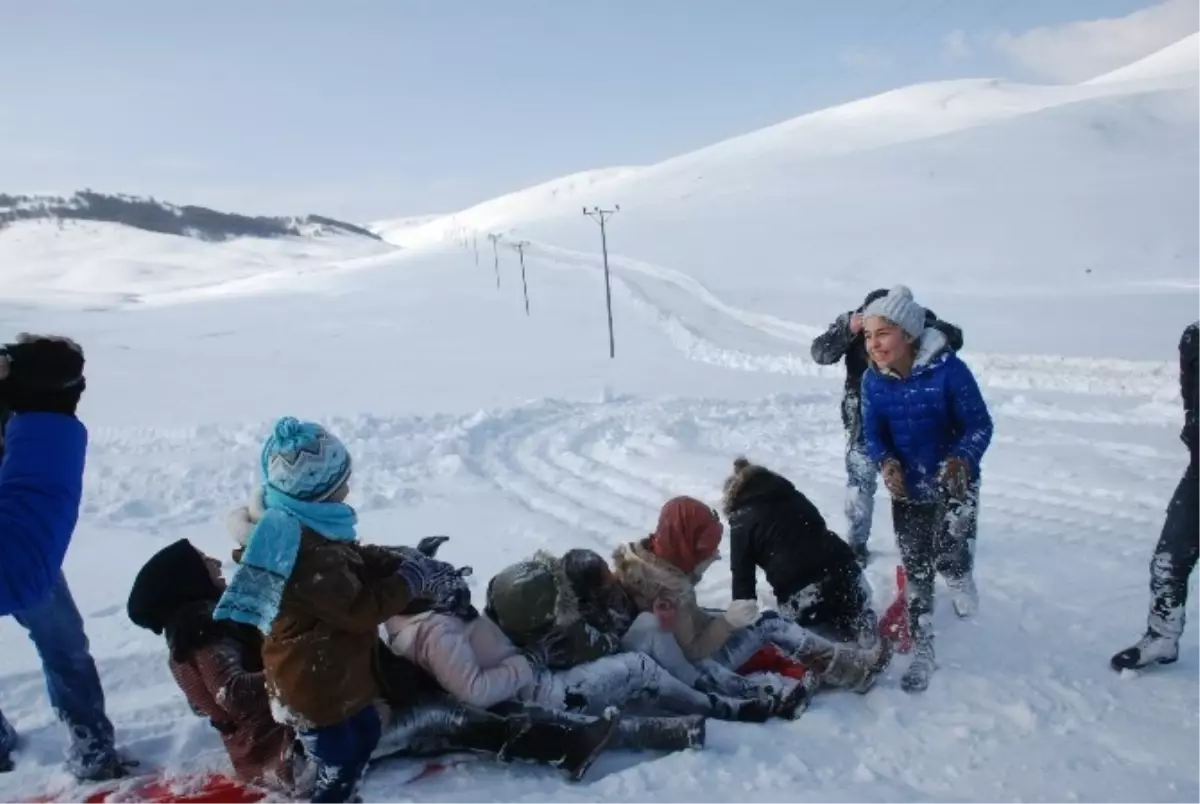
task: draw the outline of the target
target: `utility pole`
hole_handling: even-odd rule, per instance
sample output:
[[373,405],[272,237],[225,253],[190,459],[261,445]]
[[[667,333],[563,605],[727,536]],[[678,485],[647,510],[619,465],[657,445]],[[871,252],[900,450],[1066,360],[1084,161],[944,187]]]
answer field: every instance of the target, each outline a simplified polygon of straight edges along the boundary
[[603,265],[604,271],[610,354],[610,359],[615,357],[615,344],[613,326],[610,272],[609,268],[606,235],[606,220],[616,214],[620,210],[619,205],[615,205],[614,209],[606,210],[596,206],[590,209],[583,207],[583,214],[592,218],[599,223],[602,242]]
[[489,233],[488,237],[493,246],[494,260],[494,265],[496,280],[496,286],[498,290],[500,287],[500,276],[498,266],[498,251],[497,244],[501,237],[499,234]]
[[529,245],[529,241],[519,241],[511,246],[518,251],[520,261],[525,309],[527,317],[530,313],[529,301],[526,278],[526,273],[524,259],[524,248]]

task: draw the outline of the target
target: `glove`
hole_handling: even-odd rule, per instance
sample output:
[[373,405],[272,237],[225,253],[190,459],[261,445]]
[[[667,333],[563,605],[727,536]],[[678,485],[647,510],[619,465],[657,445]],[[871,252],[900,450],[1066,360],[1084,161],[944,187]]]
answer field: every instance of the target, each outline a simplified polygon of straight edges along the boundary
[[571,666],[569,659],[571,644],[569,634],[562,630],[556,629],[525,648],[523,653],[533,666],[550,669],[563,668]]
[[66,337],[22,335],[18,336],[18,342],[0,348],[0,407],[7,407],[16,413],[31,412],[54,412],[73,416],[85,385],[83,374],[84,356],[80,346]]
[[905,482],[903,469],[898,461],[894,459],[886,459],[881,466],[881,473],[885,487],[894,498],[902,499],[907,497],[907,490]]
[[965,497],[970,480],[971,471],[967,461],[959,457],[950,457],[944,464],[939,476],[940,484],[952,498],[959,499]]
[[723,616],[726,622],[736,629],[748,627],[758,620],[758,605],[756,600],[736,600],[731,602]]
[[396,571],[405,581],[413,598],[428,600],[436,606],[441,604],[452,605],[461,598],[462,590],[467,588],[461,572],[451,564],[417,554],[417,556],[403,560]]

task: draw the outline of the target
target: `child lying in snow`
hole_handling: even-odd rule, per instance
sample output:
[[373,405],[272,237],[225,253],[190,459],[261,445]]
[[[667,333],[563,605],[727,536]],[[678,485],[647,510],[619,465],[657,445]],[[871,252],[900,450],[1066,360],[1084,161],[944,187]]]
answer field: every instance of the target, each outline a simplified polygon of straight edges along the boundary
[[[213,620],[212,612],[225,589],[218,562],[182,539],[157,552],[137,574],[126,609],[133,623],[167,637],[170,670],[195,713],[208,718],[221,737],[237,778],[244,783],[270,788],[291,796],[307,796],[312,790],[317,765],[297,740],[294,727],[274,721],[263,671],[261,634],[254,628],[226,620]],[[472,751],[554,764],[578,780],[613,736],[613,719],[588,718],[573,722],[544,722],[523,715],[503,716],[460,704],[444,694],[430,677],[406,662],[383,651],[389,657],[375,668],[385,699],[371,702],[386,732],[373,755],[431,756],[441,753]]]
[[835,644],[770,611],[760,616],[754,600],[734,600],[725,613],[714,613],[699,606],[694,589],[706,569],[720,556],[718,550],[724,527],[715,511],[692,497],[677,497],[663,505],[655,532],[645,540],[620,546],[614,553],[614,574],[642,612],[665,606],[675,612],[674,633],[686,657],[693,662],[711,658],[727,668],[739,668],[765,645],[773,644],[820,676],[824,684],[866,692],[891,659],[891,644],[881,639],[871,649]]
[[[541,553],[534,560],[508,568],[493,579],[488,590],[488,616],[436,607],[424,612],[393,617],[385,624],[392,650],[427,669],[455,698],[484,708],[512,699],[554,710],[597,711],[638,701],[648,701],[667,712],[760,722],[774,714],[791,715],[799,701],[794,695],[780,700],[736,699],[700,692],[670,675],[644,653],[621,653],[618,638],[597,631],[580,618],[559,560]],[[524,653],[512,640],[523,642]]]

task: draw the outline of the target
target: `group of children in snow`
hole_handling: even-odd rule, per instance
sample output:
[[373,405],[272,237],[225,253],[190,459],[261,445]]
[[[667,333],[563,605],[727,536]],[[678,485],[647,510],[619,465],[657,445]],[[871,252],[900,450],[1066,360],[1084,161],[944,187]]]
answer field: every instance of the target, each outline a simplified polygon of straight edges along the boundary
[[[821,686],[867,692],[893,655],[892,636],[910,635],[915,653],[900,683],[907,691],[925,690],[934,667],[932,612],[935,575],[945,576],[957,615],[968,618],[979,605],[972,572],[982,461],[993,431],[988,411],[970,369],[956,355],[963,335],[916,303],[906,288],[874,292],[813,343],[814,360],[845,363],[849,540],[831,533],[818,509],[785,477],[740,458],[724,485],[723,510],[729,526],[733,602],[722,612],[699,606],[694,585],[718,557],[724,527],[716,510],[690,496],[668,500],[650,537],[616,547],[611,563],[591,550],[542,553],[499,572],[486,586],[483,613],[477,611],[466,579],[471,571],[437,559],[444,536],[425,538],[415,547],[381,547],[358,542],[355,511],[347,505],[352,463],[344,444],[319,425],[285,418],[276,423],[261,452],[261,485],[231,517],[236,568],[227,586],[219,562],[182,539],[156,553],[138,573],[127,604],[130,620],[167,638],[170,670],[193,708],[219,731],[238,779],[320,801],[350,801],[372,757],[468,751],[553,764],[578,780],[605,747],[670,751],[703,746],[706,718],[757,722],[798,716]],[[0,588],[0,614],[12,613],[29,630],[43,657],[52,704],[73,729],[72,757],[85,779],[111,778],[123,774],[79,616],[59,568],[76,517],[28,516],[31,511],[77,510],[83,448],[73,410],[83,386],[81,353],[78,384],[17,394],[12,376],[0,385],[13,412],[0,479],[0,506],[23,505],[10,526],[24,529],[5,553],[43,537],[55,547]],[[1180,343],[1191,466],[1173,500],[1152,569],[1154,601],[1146,637],[1113,659],[1114,668],[1175,660],[1188,574],[1196,559],[1195,324]],[[879,622],[864,573],[877,470],[892,496],[893,522],[908,584],[900,622]],[[758,612],[756,582],[760,568],[775,595],[777,611]],[[70,361],[60,342],[39,342],[48,366]],[[10,757],[16,734],[0,715],[0,761]],[[31,346],[12,368],[40,366]],[[34,456],[34,446],[63,458],[66,468]]]
[[[182,540],[155,554],[137,577],[127,608],[133,622],[168,636],[173,673],[194,708],[219,728],[239,777],[328,801],[350,799],[373,754],[471,750],[554,763],[578,779],[605,746],[678,751],[703,745],[705,717],[754,722],[797,716],[821,685],[866,692],[894,654],[889,633],[881,631],[863,569],[862,535],[847,543],[830,530],[817,508],[783,476],[739,458],[724,486],[723,509],[731,527],[732,602],[724,612],[699,607],[694,586],[718,555],[725,528],[717,511],[691,497],[668,500],[650,537],[618,547],[611,559],[581,548],[557,557],[543,552],[498,573],[487,585],[483,614],[475,609],[464,570],[435,558],[444,537],[429,538],[416,547],[380,547],[358,543],[353,509],[346,505],[352,462],[343,443],[317,424],[284,418],[276,424],[261,453],[261,487],[231,519],[237,567],[227,588],[218,563]],[[908,616],[916,652],[901,684],[910,691],[924,689],[933,668],[932,600],[935,567],[948,577],[958,614],[969,617],[975,606],[972,561],[980,460],[990,441],[992,424],[976,383],[944,333],[903,287],[871,299],[866,311],[845,323],[844,353],[862,329],[874,366],[863,378],[862,432],[867,462],[880,468],[896,503],[894,519],[909,582]],[[760,613],[756,598],[757,569],[762,569],[778,603],[777,611]],[[839,347],[830,336],[825,355]]]

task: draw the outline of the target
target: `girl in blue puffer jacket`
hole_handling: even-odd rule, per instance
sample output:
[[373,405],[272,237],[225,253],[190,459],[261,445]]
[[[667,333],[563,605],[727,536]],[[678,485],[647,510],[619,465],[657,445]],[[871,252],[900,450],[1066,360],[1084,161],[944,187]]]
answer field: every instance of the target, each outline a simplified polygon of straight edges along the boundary
[[980,463],[993,435],[993,423],[972,372],[952,351],[941,331],[926,327],[925,310],[914,301],[910,289],[899,285],[864,309],[864,332],[871,366],[864,376],[862,388],[864,435],[870,460],[879,466],[885,484],[892,496],[894,526],[909,586],[909,615],[915,643],[914,659],[901,682],[906,691],[925,690],[934,667],[932,616],[935,573],[940,571],[953,593],[955,612],[961,617],[972,616],[979,602],[972,574],[980,480]]

